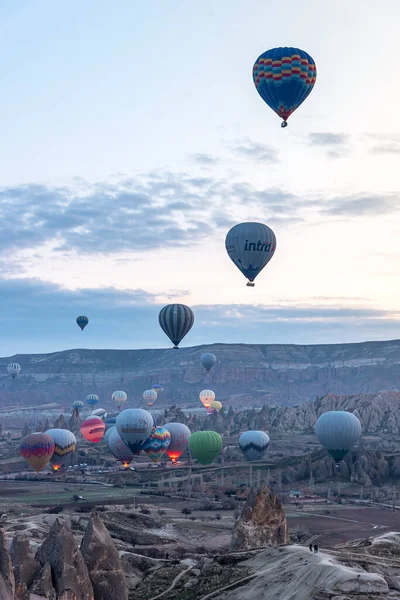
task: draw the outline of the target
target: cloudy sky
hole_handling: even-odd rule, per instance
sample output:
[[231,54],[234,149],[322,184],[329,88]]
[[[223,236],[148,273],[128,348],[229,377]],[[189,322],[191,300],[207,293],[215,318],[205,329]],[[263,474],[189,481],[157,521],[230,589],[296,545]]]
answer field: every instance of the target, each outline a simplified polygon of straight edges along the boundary
[[[1,136],[0,155],[0,354],[53,351],[74,347],[166,347],[170,344],[158,327],[157,314],[165,302],[184,302],[195,309],[196,323],[183,345],[218,342],[279,343],[332,343],[400,338],[400,220],[400,114],[398,110],[398,0],[354,1],[287,0],[284,4],[265,0],[145,0],[70,0],[66,2],[21,0],[0,5]],[[304,105],[292,116],[286,129],[280,129],[280,119],[263,103],[252,84],[253,61],[266,49],[282,45],[298,46],[309,52],[317,63],[317,84]],[[258,220],[272,226],[277,236],[277,253],[251,289],[225,253],[224,240],[229,227],[243,220]],[[88,314],[91,323],[82,335],[73,321],[78,314]]]

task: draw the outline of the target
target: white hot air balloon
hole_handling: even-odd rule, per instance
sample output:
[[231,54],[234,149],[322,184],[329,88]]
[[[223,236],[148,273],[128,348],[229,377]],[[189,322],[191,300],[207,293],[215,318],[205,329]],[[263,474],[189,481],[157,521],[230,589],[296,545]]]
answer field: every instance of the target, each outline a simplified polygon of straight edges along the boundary
[[14,379],[18,376],[21,371],[21,367],[18,363],[14,362],[12,363],[10,363],[7,367],[7,371],[10,376]]

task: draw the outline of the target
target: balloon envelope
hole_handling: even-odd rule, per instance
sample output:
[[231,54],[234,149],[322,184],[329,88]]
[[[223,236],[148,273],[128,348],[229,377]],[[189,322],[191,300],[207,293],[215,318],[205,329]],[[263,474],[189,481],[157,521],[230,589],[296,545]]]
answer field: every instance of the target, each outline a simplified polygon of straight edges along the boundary
[[235,225],[228,233],[225,242],[226,250],[230,258],[237,267],[250,282],[253,282],[258,275],[271,259],[275,253],[276,247],[276,240],[274,232],[265,224],[253,222],[246,222]]
[[345,411],[330,411],[321,415],[316,422],[315,430],[317,438],[321,444],[336,461],[342,460],[347,453],[357,444],[361,436],[361,424],[358,418],[352,413]]
[[214,353],[205,353],[201,355],[200,361],[202,365],[206,370],[208,373],[212,367],[216,365],[217,359]]
[[20,443],[20,454],[33,469],[37,472],[42,471],[48,463],[54,453],[55,445],[51,436],[44,433],[32,433],[23,438]]
[[149,412],[142,409],[124,409],[118,416],[116,422],[116,428],[122,440],[130,449],[132,453],[140,453],[144,443],[151,434],[153,429],[154,423],[153,418]]
[[152,389],[156,391],[158,395],[164,391],[164,389],[162,385],[157,383],[152,385]]
[[90,394],[86,397],[86,401],[89,406],[94,406],[99,403],[99,396],[98,396],[95,394]]
[[100,417],[96,416],[91,416],[86,419],[81,425],[80,430],[83,436],[87,441],[95,443],[99,442],[103,438],[105,431],[105,423]]
[[175,463],[187,448],[191,434],[190,429],[185,425],[181,423],[176,423],[172,422],[164,425],[165,428],[170,432],[171,436],[171,441],[168,449],[167,450],[167,454],[173,463]]
[[95,416],[101,418],[104,422],[107,417],[107,411],[103,408],[97,408],[92,411],[92,416]]
[[243,433],[239,439],[239,446],[244,455],[247,460],[252,461],[261,460],[269,445],[270,439],[268,435],[262,431],[252,430]]
[[80,328],[83,331],[85,327],[86,327],[89,321],[88,317],[81,315],[76,318],[76,322],[77,324]]
[[300,49],[291,47],[280,47],[268,50],[258,57],[253,67],[253,80],[256,88],[261,97],[271,109],[283,119],[282,126],[285,128],[287,119],[304,101],[311,92],[316,82],[316,66],[314,61],[308,53]]
[[45,432],[47,434],[53,439],[55,445],[54,452],[50,460],[50,461],[53,466],[54,470],[58,470],[61,466],[65,466],[71,463],[72,454],[76,449],[76,439],[74,434],[68,430],[53,428],[55,429],[50,429]]
[[216,431],[200,431],[192,434],[189,441],[189,449],[193,457],[197,459],[202,464],[206,465],[211,463],[220,453],[222,449],[222,438]]
[[150,390],[146,390],[143,394],[143,399],[149,403],[151,406],[157,399],[157,392],[153,389],[148,389]]
[[107,439],[107,444],[111,452],[115,458],[121,462],[125,466],[129,465],[133,459],[133,454],[126,444],[124,444],[117,431],[116,428],[109,429],[110,433]]
[[159,323],[164,332],[169,338],[174,345],[174,348],[177,349],[180,343],[190,330],[194,323],[194,315],[192,310],[188,306],[181,304],[170,304],[162,308],[159,314]]
[[126,403],[128,397],[127,396],[126,392],[125,392],[121,390],[113,392],[112,397],[112,401],[119,407]]
[[13,362],[15,363],[10,363],[7,367],[7,371],[10,376],[14,379],[18,376],[21,371],[21,366],[17,363]]
[[211,404],[215,399],[215,393],[211,390],[202,390],[199,395],[200,400],[204,407],[207,409],[209,408]]
[[143,450],[149,457],[154,463],[158,463],[161,459],[164,454],[168,449],[170,445],[171,441],[171,435],[168,429],[164,427],[156,427],[155,431],[146,441],[143,447]]
[[215,409],[218,413],[220,411],[222,407],[222,403],[220,401],[216,400],[213,400],[210,405],[210,410],[211,408],[213,412]]
[[79,410],[83,408],[84,404],[82,401],[74,401],[72,404],[72,408],[75,410]]

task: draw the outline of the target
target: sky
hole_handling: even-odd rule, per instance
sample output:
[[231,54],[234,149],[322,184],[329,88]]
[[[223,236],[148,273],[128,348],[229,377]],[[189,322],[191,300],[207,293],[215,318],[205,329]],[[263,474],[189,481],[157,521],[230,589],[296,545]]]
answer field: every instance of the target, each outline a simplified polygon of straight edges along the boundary
[[[339,343],[400,338],[400,220],[400,114],[398,110],[398,0],[322,3],[318,0],[275,2],[264,0],[205,0],[195,3],[179,0],[106,0],[70,0],[66,2],[22,0],[0,4],[1,137],[0,160],[0,356],[76,348],[150,348],[171,346],[158,325],[158,312],[165,303],[180,302],[193,307],[196,323],[182,345],[224,343]],[[316,60],[318,82],[304,104],[291,116],[287,129],[259,96],[251,79],[254,60],[269,48],[288,45],[304,49]],[[251,220],[267,223],[277,235],[277,251],[252,290],[226,254],[224,242],[227,231],[238,222]],[[82,334],[74,322],[77,314],[86,314],[91,322]]]

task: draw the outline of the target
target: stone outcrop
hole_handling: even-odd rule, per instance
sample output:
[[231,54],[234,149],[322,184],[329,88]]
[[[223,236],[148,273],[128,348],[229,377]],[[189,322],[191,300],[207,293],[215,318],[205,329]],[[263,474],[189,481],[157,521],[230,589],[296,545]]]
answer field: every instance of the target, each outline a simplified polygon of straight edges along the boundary
[[128,596],[127,587],[125,583],[125,577],[120,557],[117,549],[107,529],[98,515],[94,515],[89,522],[81,544],[81,552],[88,569],[93,588],[95,600],[127,600]]
[[35,579],[37,573],[40,569],[40,563],[35,560],[30,546],[29,539],[23,532],[17,532],[12,541],[10,548],[10,553],[15,581],[15,595],[17,600],[31,600],[30,598],[29,589]]
[[0,596],[1,600],[13,600],[15,592],[15,582],[13,568],[10,554],[8,548],[4,529],[0,527]]
[[[130,398],[142,393],[150,381],[162,381],[166,389],[158,402],[170,404],[189,401],[197,395],[200,383],[212,388],[223,402],[227,400],[239,407],[247,404],[290,405],[313,401],[316,397],[325,395],[328,391],[337,394],[376,393],[381,390],[400,389],[400,340],[384,342],[368,342],[356,344],[296,345],[292,344],[274,345],[221,344],[181,349],[180,353],[167,353],[163,350],[93,350],[83,349],[37,355],[24,355],[24,375],[16,390],[7,377],[0,381],[0,400],[1,404],[40,405],[53,402],[70,406],[73,400],[80,399],[94,390],[102,397],[108,397],[121,385]],[[206,377],[199,361],[202,352],[214,352],[218,357],[218,363]],[[4,358],[5,366],[10,359]]]
[[50,565],[55,588],[57,595],[57,600],[94,600],[93,590],[88,571],[72,531],[64,524],[57,519],[51,528],[48,535],[37,552],[35,558],[43,568],[46,564]]
[[231,546],[231,550],[247,550],[253,548],[261,548],[269,546],[275,546],[287,544],[289,540],[286,517],[282,506],[277,497],[273,494],[269,488],[266,487],[257,492],[253,489],[251,490],[241,515],[235,524],[232,536]]
[[46,563],[39,571],[36,576],[29,589],[29,600],[59,600],[54,589],[52,581],[52,572],[50,564]]

